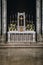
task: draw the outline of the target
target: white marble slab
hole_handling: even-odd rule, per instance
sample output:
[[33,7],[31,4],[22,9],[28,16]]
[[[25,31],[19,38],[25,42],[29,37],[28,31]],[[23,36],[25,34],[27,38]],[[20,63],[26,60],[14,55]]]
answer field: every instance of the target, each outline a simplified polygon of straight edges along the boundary
[[8,31],[8,35],[10,33],[33,33],[33,34],[37,32],[34,31],[21,31],[23,32],[19,31]]
[[35,33],[37,32],[33,31],[21,31],[23,32],[17,31],[9,31],[8,34],[8,42],[35,42]]

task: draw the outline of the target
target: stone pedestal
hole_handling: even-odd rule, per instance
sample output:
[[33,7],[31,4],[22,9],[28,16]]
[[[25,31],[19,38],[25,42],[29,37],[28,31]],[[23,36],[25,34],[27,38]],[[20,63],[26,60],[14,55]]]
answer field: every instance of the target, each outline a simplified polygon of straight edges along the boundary
[[37,37],[37,41],[41,41],[41,0],[36,0],[36,25]]
[[4,42],[6,39],[6,32],[7,26],[6,28],[7,24],[7,6],[6,1],[8,0],[2,0],[2,38]]

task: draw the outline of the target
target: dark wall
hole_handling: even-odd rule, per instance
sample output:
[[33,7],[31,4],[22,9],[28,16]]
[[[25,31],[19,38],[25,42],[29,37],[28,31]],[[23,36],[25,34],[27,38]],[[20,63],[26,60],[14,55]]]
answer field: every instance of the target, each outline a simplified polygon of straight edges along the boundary
[[[7,0],[7,13],[8,25],[9,23],[10,15],[13,14],[14,14],[14,19],[15,17],[15,13],[17,15],[17,12],[25,12],[27,15],[27,19],[29,19],[29,14],[32,16],[33,15],[34,24],[36,25],[36,0]],[[18,16],[16,16],[16,17],[17,17]]]
[[22,11],[20,12],[25,11],[30,13],[31,10],[31,14],[34,10],[35,8],[35,2],[36,4],[35,0],[7,0],[8,4],[8,8],[9,10],[7,11],[15,9],[14,10],[14,12],[20,11]]
[[11,13],[11,10],[13,14],[19,12],[23,12],[24,10],[27,14],[28,12],[28,16],[30,14],[34,16],[34,20],[35,19],[36,11],[36,0],[7,0],[7,4],[8,2],[7,6],[8,12],[8,17]]

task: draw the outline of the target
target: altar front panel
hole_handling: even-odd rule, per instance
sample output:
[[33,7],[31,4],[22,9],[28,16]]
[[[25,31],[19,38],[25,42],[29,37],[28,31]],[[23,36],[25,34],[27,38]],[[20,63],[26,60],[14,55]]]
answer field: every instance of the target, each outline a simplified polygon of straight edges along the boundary
[[35,42],[35,32],[33,31],[29,31],[21,32],[15,31],[17,32],[11,31],[9,32],[8,33],[8,42]]

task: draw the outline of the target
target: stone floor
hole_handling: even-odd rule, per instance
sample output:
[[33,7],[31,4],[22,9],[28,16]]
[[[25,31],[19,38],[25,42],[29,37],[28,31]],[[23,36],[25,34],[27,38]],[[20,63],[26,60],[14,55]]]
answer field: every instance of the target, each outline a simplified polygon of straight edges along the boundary
[[10,43],[6,42],[7,43],[1,42],[0,45],[0,47],[43,47],[43,42],[22,42],[16,43],[18,42],[14,43]]
[[43,65],[43,42],[38,42],[36,43],[0,43],[0,65]]
[[43,65],[43,58],[39,58],[35,57],[36,58],[32,57],[28,57],[30,56],[26,57],[26,56],[20,58],[16,57],[16,58],[13,56],[2,56],[1,54],[0,59],[0,65]]

